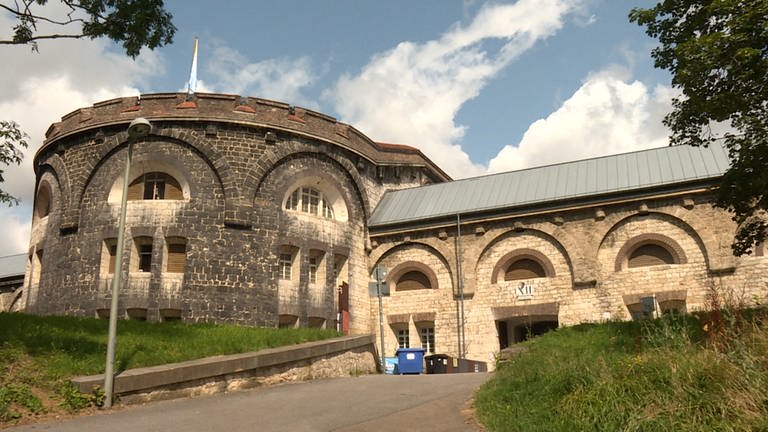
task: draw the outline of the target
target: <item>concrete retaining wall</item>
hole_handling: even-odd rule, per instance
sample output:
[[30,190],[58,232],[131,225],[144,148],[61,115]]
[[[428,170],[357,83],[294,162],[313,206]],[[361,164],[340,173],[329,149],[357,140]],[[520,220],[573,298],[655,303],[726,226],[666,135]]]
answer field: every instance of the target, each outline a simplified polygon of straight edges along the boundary
[[[114,389],[121,403],[135,403],[216,393],[285,382],[375,373],[377,366],[373,335],[343,337],[291,346],[262,350],[257,352],[213,357],[183,362],[129,370],[119,373],[115,378]],[[76,377],[71,381],[84,393],[90,393],[95,386],[103,386],[104,374],[90,376]]]

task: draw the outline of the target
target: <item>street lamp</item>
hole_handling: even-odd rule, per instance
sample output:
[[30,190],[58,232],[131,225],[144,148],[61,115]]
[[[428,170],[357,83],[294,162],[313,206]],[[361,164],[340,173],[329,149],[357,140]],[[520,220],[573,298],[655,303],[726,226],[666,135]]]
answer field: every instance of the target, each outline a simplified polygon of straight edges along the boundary
[[109,318],[109,327],[104,388],[105,395],[104,408],[111,408],[113,400],[114,366],[119,286],[120,286],[124,243],[124,237],[127,201],[127,193],[129,184],[133,142],[148,135],[151,130],[151,123],[144,118],[136,118],[128,126],[128,145],[125,170],[124,174],[117,240],[111,303]]

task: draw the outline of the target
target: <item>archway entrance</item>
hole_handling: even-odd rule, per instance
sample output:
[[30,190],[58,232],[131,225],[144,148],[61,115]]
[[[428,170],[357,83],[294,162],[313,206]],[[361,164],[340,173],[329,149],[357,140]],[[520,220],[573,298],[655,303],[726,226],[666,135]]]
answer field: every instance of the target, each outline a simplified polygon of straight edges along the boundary
[[500,349],[504,349],[513,344],[523,342],[533,337],[539,336],[544,334],[559,327],[557,316],[542,316],[532,317],[518,317],[505,320],[497,320],[496,324],[498,335]]

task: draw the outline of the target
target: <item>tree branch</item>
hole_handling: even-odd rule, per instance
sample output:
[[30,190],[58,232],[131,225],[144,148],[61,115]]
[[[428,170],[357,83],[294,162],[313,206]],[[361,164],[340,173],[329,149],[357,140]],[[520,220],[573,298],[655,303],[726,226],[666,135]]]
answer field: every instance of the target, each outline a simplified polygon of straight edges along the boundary
[[55,34],[51,35],[34,36],[23,42],[18,42],[11,40],[0,40],[0,45],[23,45],[36,40],[43,39],[56,39],[60,38],[75,39],[80,39],[86,36],[81,34],[79,35]]
[[[68,13],[69,21],[59,21],[55,20],[42,16],[32,14],[28,7],[27,7],[25,12],[15,10],[4,4],[0,3],[0,9],[4,9],[10,12],[20,18],[25,17],[30,18],[34,20],[39,20],[47,22],[58,25],[66,25],[71,24],[77,22],[86,22],[81,18],[72,18],[71,15],[72,12]],[[75,9],[70,6],[70,7],[74,13]]]

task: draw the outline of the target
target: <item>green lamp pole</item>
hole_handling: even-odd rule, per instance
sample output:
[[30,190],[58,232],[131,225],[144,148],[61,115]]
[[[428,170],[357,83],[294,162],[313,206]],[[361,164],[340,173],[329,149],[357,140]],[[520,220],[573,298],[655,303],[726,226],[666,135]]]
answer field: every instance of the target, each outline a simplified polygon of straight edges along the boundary
[[124,241],[124,237],[127,201],[127,193],[129,184],[133,142],[148,135],[151,130],[151,125],[149,121],[143,118],[135,118],[128,127],[128,145],[122,192],[121,204],[119,216],[118,236],[116,248],[116,256],[113,276],[111,304],[109,318],[109,327],[104,388],[105,395],[104,408],[111,408],[113,403],[114,371],[114,366],[119,288],[121,281]]

